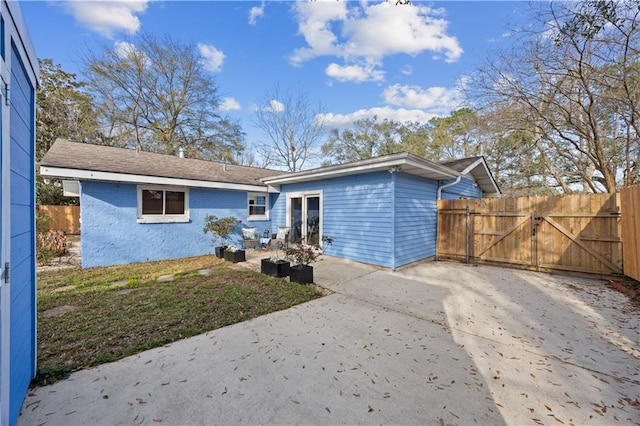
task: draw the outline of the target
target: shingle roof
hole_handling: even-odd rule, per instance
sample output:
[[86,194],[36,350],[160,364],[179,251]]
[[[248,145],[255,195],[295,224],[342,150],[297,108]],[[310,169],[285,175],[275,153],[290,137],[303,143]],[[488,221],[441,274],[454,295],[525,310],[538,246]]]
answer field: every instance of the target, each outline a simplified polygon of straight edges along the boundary
[[453,169],[459,172],[461,172],[474,163],[484,157],[478,156],[474,157],[470,157],[451,161],[442,163],[441,164],[448,167]]
[[82,170],[183,179],[265,186],[259,179],[287,174],[285,172],[245,166],[234,165],[217,162],[185,158],[148,152],[139,152],[128,149],[74,142],[63,139],[58,139],[41,160],[40,165],[46,167]]

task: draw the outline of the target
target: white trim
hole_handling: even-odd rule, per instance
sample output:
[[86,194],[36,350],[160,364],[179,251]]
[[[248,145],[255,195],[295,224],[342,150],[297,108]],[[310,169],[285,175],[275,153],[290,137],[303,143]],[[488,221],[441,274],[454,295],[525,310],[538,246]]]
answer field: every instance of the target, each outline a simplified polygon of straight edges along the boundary
[[[270,200],[268,192],[247,192],[247,221],[265,221],[269,220],[270,208],[269,209]],[[250,207],[249,202],[252,197],[265,197],[265,215],[250,215]]]
[[68,179],[74,179],[82,181],[100,181],[122,183],[161,185],[216,189],[263,192],[271,192],[266,185],[253,185],[221,182],[205,181],[189,179],[174,178],[107,172],[40,166],[40,172],[41,176],[54,177]]
[[357,174],[384,170],[403,171],[402,166],[412,167],[420,170],[433,173],[439,175],[435,180],[441,180],[449,178],[456,178],[460,173],[448,167],[427,161],[418,157],[405,153],[365,160],[345,165],[324,167],[312,170],[271,178],[262,179],[263,182],[270,186],[275,186],[288,183],[301,182],[345,176]]
[[[189,202],[189,188],[181,187],[175,187],[156,185],[137,185],[137,223],[186,223],[190,221]],[[143,190],[151,190],[180,192],[184,192],[185,196],[184,201],[184,214],[162,214],[158,215],[142,214],[142,194]],[[163,206],[164,204],[164,197],[163,199]]]
[[[10,144],[10,108],[5,101],[5,83],[10,83],[9,66],[11,55],[11,23],[8,14],[8,4],[2,0],[1,12],[5,22],[5,61],[0,57],[0,114],[1,141],[0,148],[2,189],[0,189],[0,205],[2,213],[0,220],[1,224],[0,237],[0,267],[3,272],[5,262],[10,262],[11,238],[11,223]],[[0,424],[4,425],[9,424],[10,414],[10,334],[11,282],[4,284],[4,271],[0,276]]]

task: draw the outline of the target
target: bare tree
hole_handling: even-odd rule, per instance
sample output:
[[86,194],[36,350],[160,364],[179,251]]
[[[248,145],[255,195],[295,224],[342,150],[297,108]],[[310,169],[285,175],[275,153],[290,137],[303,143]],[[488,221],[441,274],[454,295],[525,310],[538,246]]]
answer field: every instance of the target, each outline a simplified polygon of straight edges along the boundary
[[217,86],[213,78],[204,68],[202,56],[194,45],[182,44],[168,37],[158,39],[146,33],[136,38],[105,49],[101,56],[91,54],[85,61],[88,86],[98,103],[98,109],[107,138],[112,144],[137,147],[142,150],[173,154],[182,146],[189,156],[227,161],[233,161],[244,148],[244,134],[238,124],[219,114],[220,97]]
[[636,180],[638,175],[636,166],[639,152],[638,129],[638,51],[640,32],[638,25],[638,6],[629,2],[614,2],[606,7],[617,7],[617,13],[600,13],[596,21],[600,27],[597,31],[584,31],[585,26],[567,25],[585,13],[585,5],[568,3],[559,6],[555,3],[538,5],[538,31],[526,33],[515,51],[495,54],[476,73],[473,84],[469,85],[471,98],[485,110],[510,110],[519,112],[511,120],[514,129],[528,132],[536,149],[537,157],[544,165],[548,175],[564,193],[579,190],[587,192],[615,192],[621,183],[619,177],[623,176],[626,184]]
[[296,172],[304,169],[306,163],[319,156],[320,151],[317,145],[325,131],[326,120],[321,104],[314,109],[307,94],[301,91],[288,88],[283,90],[278,83],[271,89],[267,93],[253,115],[252,121],[255,127],[261,130],[269,141],[257,147],[259,153],[269,164],[292,172]]

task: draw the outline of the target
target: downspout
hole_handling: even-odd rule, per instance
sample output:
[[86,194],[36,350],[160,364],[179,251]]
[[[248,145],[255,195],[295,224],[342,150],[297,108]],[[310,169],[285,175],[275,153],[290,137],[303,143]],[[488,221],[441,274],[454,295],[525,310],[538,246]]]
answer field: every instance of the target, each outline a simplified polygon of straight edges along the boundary
[[451,187],[458,184],[462,180],[462,175],[460,175],[452,182],[438,187],[437,191],[436,204],[436,233],[437,233],[436,237],[435,260],[439,260],[438,250],[439,232],[439,201],[441,200],[441,196],[444,189]]

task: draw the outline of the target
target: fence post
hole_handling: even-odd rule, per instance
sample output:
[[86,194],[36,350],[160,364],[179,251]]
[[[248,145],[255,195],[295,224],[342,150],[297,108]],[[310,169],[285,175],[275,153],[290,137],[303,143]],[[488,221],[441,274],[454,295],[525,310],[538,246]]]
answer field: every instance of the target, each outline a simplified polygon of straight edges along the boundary
[[466,208],[466,238],[465,263],[469,264],[470,262],[470,211],[468,205]]

